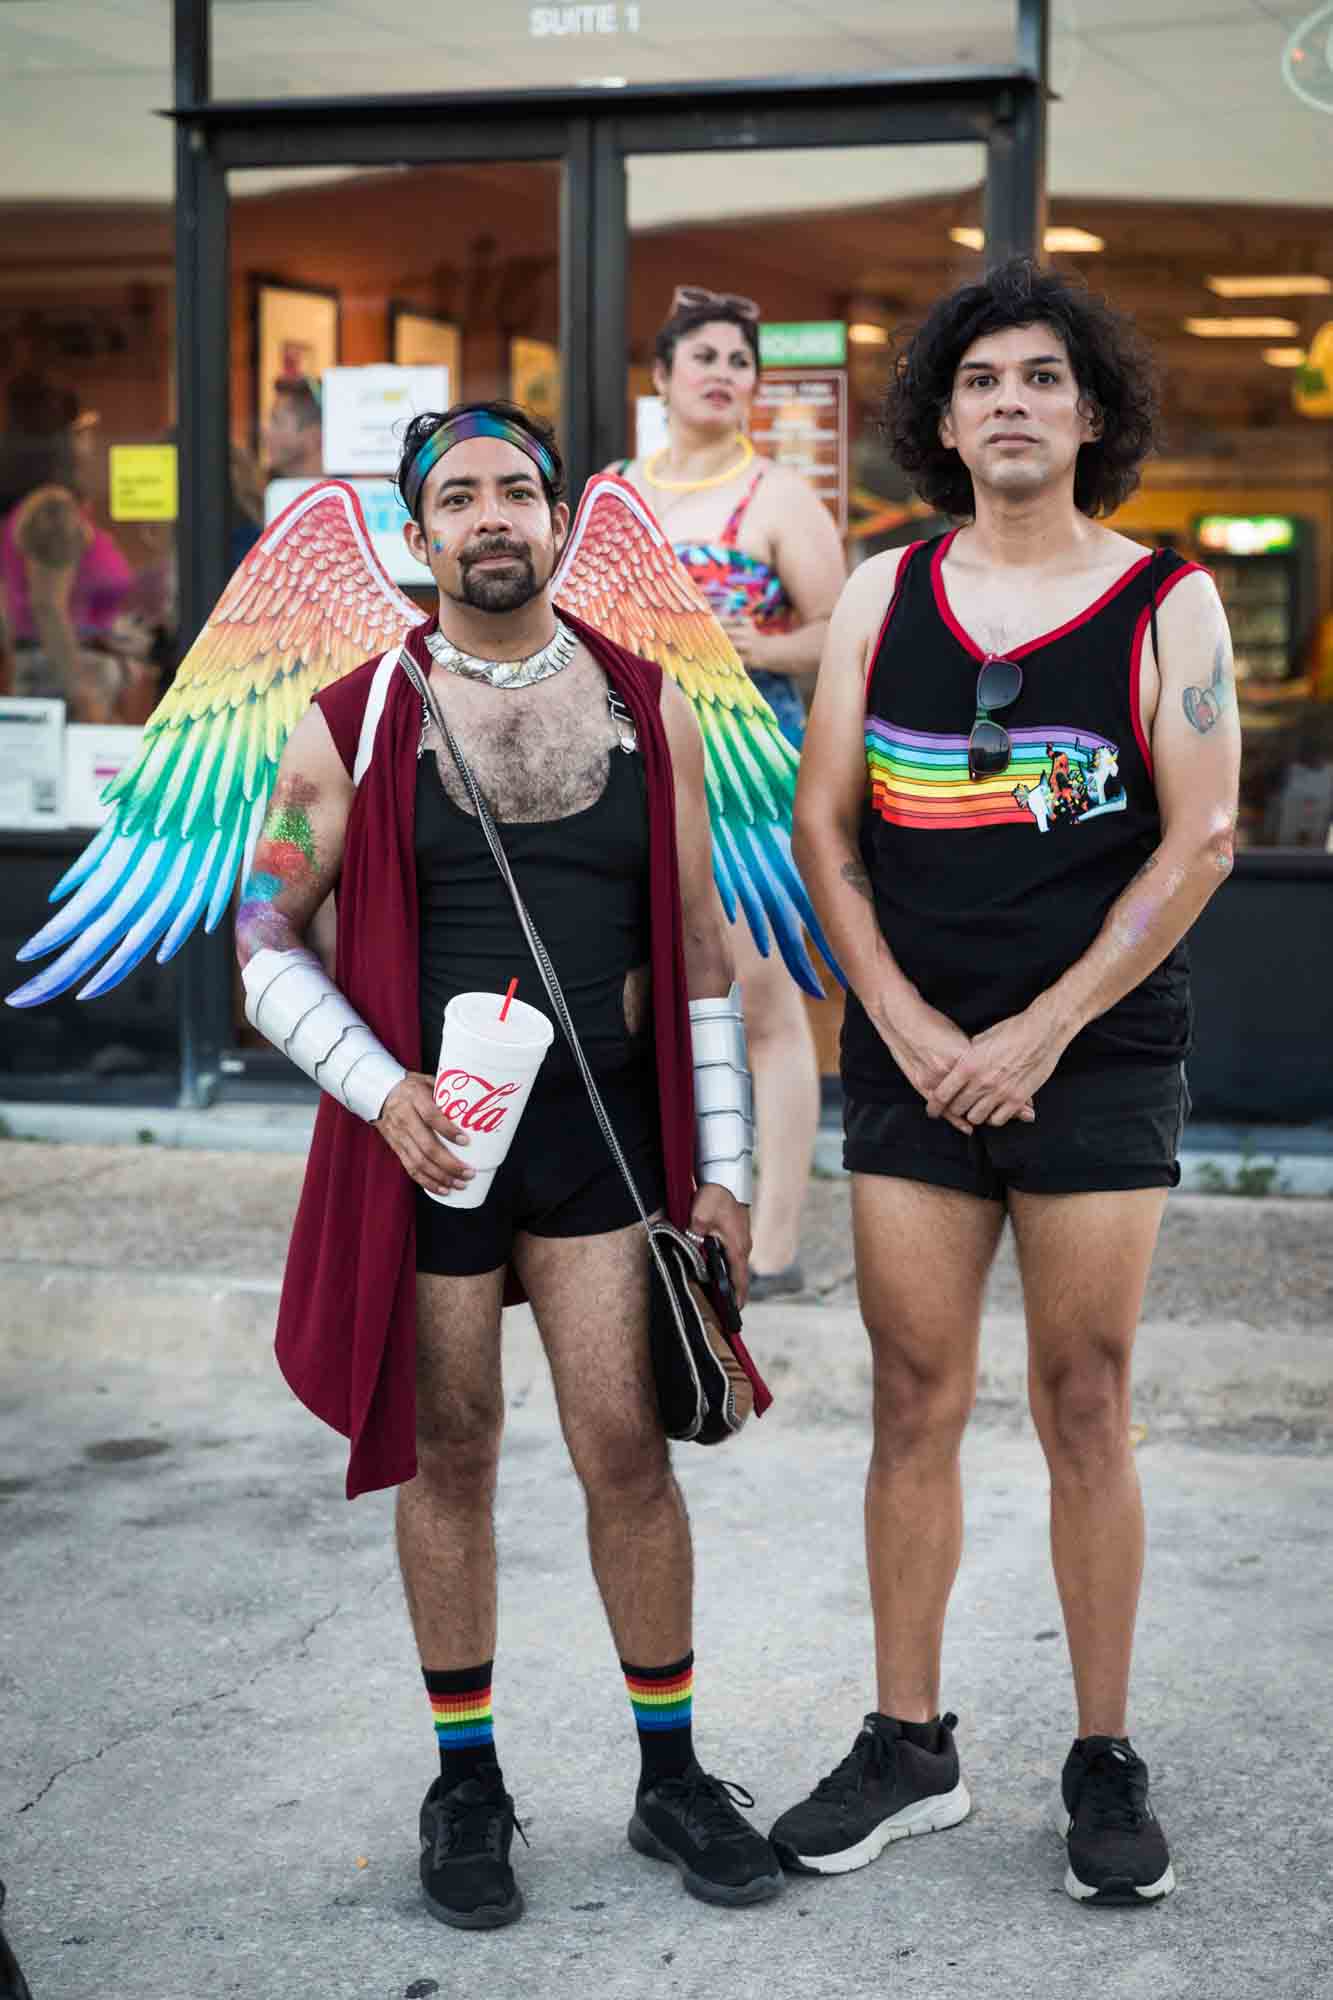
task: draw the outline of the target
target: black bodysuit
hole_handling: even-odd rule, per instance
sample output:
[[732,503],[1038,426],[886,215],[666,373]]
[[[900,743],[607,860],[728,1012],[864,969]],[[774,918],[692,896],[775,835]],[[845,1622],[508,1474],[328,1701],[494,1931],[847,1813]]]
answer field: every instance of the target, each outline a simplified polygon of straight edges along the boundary
[[[649,960],[648,824],[645,779],[639,755],[611,749],[605,789],[590,807],[554,821],[505,823],[497,828],[535,926],[547,946],[608,1110],[650,1211],[662,1201],[662,1166],[651,1014],[631,1034],[623,1012],[626,974]],[[509,1153],[480,1209],[452,1211],[417,1193],[417,1269],[453,1275],[480,1273],[507,1264],[516,1230],[551,1236],[597,1235],[629,1225],[637,1214],[601,1135],[571,1053],[558,1026]],[[519,997],[548,1015],[550,1010],[507,891],[474,816],[454,804],[444,790],[432,751],[418,762],[415,815],[423,1068],[432,1075],[438,1061],[444,1009],[450,997],[466,991],[503,993],[517,974]]]

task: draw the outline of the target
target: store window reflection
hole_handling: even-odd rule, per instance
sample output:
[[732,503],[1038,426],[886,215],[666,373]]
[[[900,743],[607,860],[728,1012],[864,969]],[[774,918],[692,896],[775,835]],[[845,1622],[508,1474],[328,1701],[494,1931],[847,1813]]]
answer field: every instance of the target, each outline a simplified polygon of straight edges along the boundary
[[[61,701],[71,722],[102,725],[141,723],[157,700],[160,681],[159,636],[167,613],[151,541],[109,520],[106,426],[92,399],[116,384],[100,373],[97,346],[86,342],[87,322],[63,311],[47,317],[33,308],[0,343],[0,355],[8,364],[0,439],[0,622],[7,689],[18,696]],[[118,334],[108,335],[115,354]]]
[[[52,915],[48,894],[105,818],[102,789],[137,752],[142,728],[173,668],[175,635],[175,465],[169,442],[173,410],[171,218],[169,204],[123,206],[34,201],[7,206],[0,259],[0,664],[6,735],[0,755],[0,833],[5,891],[0,901],[0,944],[13,986],[16,948]],[[0,1063],[4,1092],[85,1090],[91,1076],[101,1096],[173,1090],[178,1043],[175,968],[149,967],[95,1012],[67,994],[44,1008],[6,1016]],[[157,447],[170,463],[156,512],[119,504],[115,473],[120,452]]]

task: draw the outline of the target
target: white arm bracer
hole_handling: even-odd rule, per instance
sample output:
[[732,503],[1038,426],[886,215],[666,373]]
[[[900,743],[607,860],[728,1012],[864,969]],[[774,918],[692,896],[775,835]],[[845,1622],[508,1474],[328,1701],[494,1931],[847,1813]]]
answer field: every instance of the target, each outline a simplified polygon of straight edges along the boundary
[[734,984],[726,998],[703,999],[689,1002],[696,1123],[696,1177],[698,1182],[724,1185],[741,1204],[752,1202],[753,1102],[739,987]]
[[247,1018],[255,1028],[343,1106],[368,1122],[377,1119],[389,1093],[407,1073],[364,1023],[310,951],[263,948],[242,969]]

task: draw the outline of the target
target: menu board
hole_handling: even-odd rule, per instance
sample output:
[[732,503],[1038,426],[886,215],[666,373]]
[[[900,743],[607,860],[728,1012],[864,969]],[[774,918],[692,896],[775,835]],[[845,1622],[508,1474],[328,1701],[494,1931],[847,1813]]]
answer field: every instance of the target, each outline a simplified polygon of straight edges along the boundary
[[846,371],[838,369],[764,369],[752,405],[750,436],[758,451],[805,476],[831,512],[841,535],[846,535],[848,515],[848,403]]

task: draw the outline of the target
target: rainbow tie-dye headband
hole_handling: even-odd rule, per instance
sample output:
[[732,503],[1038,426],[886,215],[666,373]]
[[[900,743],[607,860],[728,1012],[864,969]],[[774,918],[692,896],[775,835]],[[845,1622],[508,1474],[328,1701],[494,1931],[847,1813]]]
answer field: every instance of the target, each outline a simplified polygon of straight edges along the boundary
[[404,478],[403,495],[410,513],[415,519],[421,490],[428,476],[441,457],[457,444],[476,437],[493,437],[513,444],[532,460],[548,484],[556,484],[556,467],[549,451],[536,437],[511,420],[483,411],[470,411],[442,423],[421,446]]

